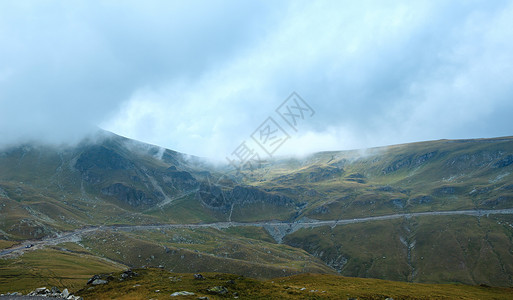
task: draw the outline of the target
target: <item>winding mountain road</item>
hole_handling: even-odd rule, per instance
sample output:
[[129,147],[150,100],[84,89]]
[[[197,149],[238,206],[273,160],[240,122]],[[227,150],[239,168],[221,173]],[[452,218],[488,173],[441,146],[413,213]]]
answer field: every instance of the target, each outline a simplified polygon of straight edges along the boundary
[[253,227],[260,227],[264,228],[274,237],[277,242],[281,242],[284,236],[303,228],[312,228],[322,226],[329,226],[333,227],[343,225],[366,222],[426,216],[439,216],[466,215],[479,217],[500,214],[513,214],[513,208],[508,209],[486,210],[464,210],[404,213],[380,216],[348,219],[328,220],[315,220],[309,219],[304,221],[288,222],[273,221],[251,222],[246,223],[240,222],[225,222],[190,224],[167,224],[145,225],[123,225],[95,226],[78,229],[70,232],[65,232],[57,236],[44,238],[37,240],[30,240],[24,241],[22,245],[18,245],[11,248],[0,251],[0,257],[5,257],[11,254],[18,255],[30,250],[39,249],[46,246],[50,246],[60,244],[66,242],[75,242],[80,241],[83,235],[100,231],[113,230],[130,231],[153,230],[184,228],[194,229],[197,228],[211,228],[222,229],[232,227],[244,226]]

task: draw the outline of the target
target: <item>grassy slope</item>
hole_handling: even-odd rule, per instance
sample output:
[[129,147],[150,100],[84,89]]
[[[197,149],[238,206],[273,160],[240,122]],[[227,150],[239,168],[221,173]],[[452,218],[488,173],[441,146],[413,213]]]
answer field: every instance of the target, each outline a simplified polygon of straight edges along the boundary
[[[513,207],[513,164],[506,165],[513,152],[513,139],[509,138],[461,141],[450,141],[444,140],[400,145],[370,149],[365,152],[351,151],[318,153],[301,160],[281,160],[275,161],[251,173],[245,183],[271,190],[279,191],[310,204],[302,213],[303,216],[320,219],[348,218],[413,211],[425,211],[480,208],[484,209]],[[429,196],[422,201],[422,196]]]
[[180,272],[200,272],[213,271],[239,274],[259,278],[268,278],[307,272],[334,273],[332,269],[326,266],[318,259],[311,256],[303,250],[280,244],[243,237],[239,235],[234,236],[228,233],[213,229],[179,229],[175,230],[159,230],[135,232],[106,232],[87,237],[82,243],[92,252],[115,261],[119,261],[133,267],[150,266],[161,266],[169,270]]
[[[80,243],[64,243],[47,249],[30,251],[18,258],[0,259],[0,292],[18,291],[27,292],[41,286],[51,286],[75,288],[84,284],[85,280],[95,274],[113,271],[128,267],[157,266],[177,272],[223,272],[243,275],[255,278],[270,278],[295,274],[302,272],[335,273],[318,259],[308,254],[303,250],[275,243],[262,228],[231,228],[225,232],[213,229],[200,229],[192,230],[186,229],[125,232],[119,231],[90,234]],[[261,237],[265,240],[254,239]]]
[[77,289],[83,286],[87,280],[94,274],[100,272],[111,272],[126,268],[125,266],[103,259],[91,254],[86,250],[74,244],[64,244],[57,247],[29,252],[20,257],[8,259],[0,259],[0,293],[3,293],[16,291],[26,293],[30,292],[36,288],[44,286],[48,287],[55,286],[60,288]]
[[[114,197],[102,195],[101,189],[115,183],[120,183],[142,191],[151,196],[160,188],[170,198],[178,197],[186,191],[165,181],[162,175],[168,167],[174,164],[188,170],[188,165],[180,159],[180,155],[167,149],[166,158],[173,163],[160,160],[154,156],[155,147],[118,137],[113,136],[103,140],[98,144],[85,144],[72,148],[60,149],[42,146],[23,146],[0,151],[0,231],[0,235],[5,239],[22,239],[38,237],[91,224],[132,224],[196,222],[225,220],[226,216],[218,214],[202,207],[193,194],[174,200],[172,204],[161,209],[152,207],[132,207]],[[93,167],[88,171],[99,178],[88,182],[75,166],[76,162],[84,154],[90,155]],[[135,166],[127,169],[116,169],[115,165],[109,166],[111,159],[110,155],[118,155]],[[104,155],[96,158],[94,150],[96,146],[106,149]],[[102,164],[102,169],[93,165]]]
[[513,216],[494,216],[479,218],[467,216],[444,217],[434,216],[346,225],[333,228],[327,227],[300,230],[284,238],[286,244],[302,248],[337,268],[342,275],[419,282],[439,283],[456,282],[471,284],[482,284],[511,286],[513,282],[513,247],[511,242],[513,237]]
[[[306,274],[264,281],[241,277],[237,275],[213,273],[205,273],[206,280],[194,280],[192,274],[170,273],[166,271],[157,269],[136,269],[139,276],[120,282],[119,273],[113,274],[114,280],[105,285],[82,289],[77,293],[87,299],[168,299],[171,293],[181,291],[195,292],[194,296],[177,297],[177,299],[195,299],[200,296],[216,299],[234,298],[234,293],[243,299],[344,299],[348,298],[369,299],[384,299],[389,296],[395,299],[510,299],[513,289],[455,285],[437,285],[411,284],[398,282],[344,277],[332,275]],[[229,292],[224,296],[214,295],[207,290],[214,286],[225,286]]]
[[[414,211],[513,207],[513,165],[495,166],[513,153],[513,139],[505,138],[473,141],[436,141],[393,146],[369,150],[365,153],[355,151],[318,153],[306,159],[276,161],[253,173],[245,183],[280,193],[307,204],[296,216],[323,219],[348,218]],[[509,227],[491,222],[469,222],[453,216],[436,219],[421,218],[403,223],[399,220],[380,223],[368,223],[334,228],[331,233],[314,228],[309,235],[300,230],[285,241],[299,246],[328,263],[341,268],[343,274],[404,280],[437,282],[452,281],[475,283],[511,284],[511,232]],[[38,237],[91,224],[129,224],[211,222],[227,219],[227,214],[210,210],[201,204],[195,194],[174,199],[171,204],[160,208],[134,208],[102,195],[96,187],[86,184],[73,167],[74,160],[85,150],[58,150],[41,147],[26,147],[0,154],[0,230],[3,241]],[[195,234],[194,240],[206,242],[187,244],[174,242],[157,234],[119,233],[86,241],[95,255],[104,256],[136,266],[158,263],[151,256],[158,258],[165,246],[182,254],[161,259],[164,264],[176,264],[175,270],[185,272],[193,271],[207,263],[210,270],[237,272],[259,277],[271,277],[281,273],[290,274],[303,269],[302,263],[308,261],[313,271],[329,272],[317,259],[303,252],[295,256],[286,254],[289,250],[273,244],[265,233],[234,230],[221,233],[208,231]],[[135,171],[104,170],[105,181],[102,186],[117,182],[130,183],[143,190],[148,182],[132,182],[134,176],[144,179],[155,174],[147,170],[161,171],[179,162],[174,153],[166,152],[164,160],[155,159],[148,149],[127,148],[123,139],[113,139],[103,145],[140,166]],[[296,210],[279,210],[274,205],[257,205],[233,208],[232,220],[292,219]],[[142,258],[121,251],[127,242],[134,249],[146,249]],[[181,191],[156,179],[170,197],[180,195]],[[407,249],[400,237],[416,245],[409,258]],[[181,259],[182,255],[195,258],[192,265]],[[110,248],[101,245],[102,240],[112,241]],[[434,243],[442,243],[434,249],[428,247]],[[255,238],[268,242],[265,246]],[[470,238],[472,243],[463,243]]]
[[[302,160],[283,160],[275,161],[252,173],[246,183],[286,195],[300,203],[308,203],[297,215],[320,219],[349,218],[400,212],[484,208],[501,208],[513,206],[513,164],[495,167],[513,153],[513,140],[509,138],[496,139],[465,141],[436,141],[410,144],[371,149],[364,153],[356,151],[319,153]],[[113,224],[193,222],[207,222],[228,219],[228,214],[210,210],[201,205],[194,193],[179,197],[183,192],[153,176],[169,197],[178,197],[162,208],[133,208],[99,192],[101,187],[118,182],[143,190],[150,188],[149,194],[153,192],[148,176],[166,169],[171,163],[154,158],[148,151],[125,146],[126,141],[120,138],[114,138],[101,144],[139,166],[133,170],[93,169],[104,178],[100,186],[91,185],[83,181],[80,174],[73,167],[74,161],[84,152],[81,148],[59,151],[42,147],[27,147],[0,154],[0,186],[8,196],[0,196],[0,200],[17,213],[5,214],[9,219],[1,227],[11,238],[28,237],[27,233],[17,231],[16,226],[24,219],[34,223],[34,227],[46,227],[46,232],[75,228],[87,224]],[[294,207],[277,209],[274,205],[254,204],[246,206],[235,205],[230,215],[234,221],[248,221],[270,219],[288,220],[297,214]]]
[[[277,161],[253,173],[253,178],[246,182],[270,190],[278,190],[310,203],[298,217],[303,216],[316,219],[339,219],[410,212],[467,209],[492,209],[513,207],[513,138],[493,139],[454,141],[445,140],[399,145],[368,150],[364,153],[356,151],[318,153],[306,159]],[[301,247],[340,271],[344,275],[422,282],[457,282],[512,285],[513,260],[512,231],[509,216],[482,218],[451,216],[356,224],[331,228],[303,230],[286,237],[285,242],[291,245]]]

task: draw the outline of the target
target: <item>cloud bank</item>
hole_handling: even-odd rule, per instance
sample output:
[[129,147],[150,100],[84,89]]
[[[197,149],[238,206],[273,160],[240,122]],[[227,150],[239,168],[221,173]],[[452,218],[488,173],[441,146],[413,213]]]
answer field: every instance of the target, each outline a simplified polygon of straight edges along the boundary
[[260,2],[216,1],[169,2],[164,0],[143,2],[106,2],[102,4],[89,2],[0,2],[0,45],[0,77],[0,132],[3,143],[37,138],[57,142],[75,139],[96,126],[130,137],[191,154],[224,159],[269,116],[276,116],[274,110],[295,90],[317,111],[314,116],[302,123],[297,132],[290,131],[292,138],[277,151],[278,155],[303,154],[315,151],[357,148],[432,139],[486,137],[512,135],[513,89],[513,1],[370,1],[267,1]]

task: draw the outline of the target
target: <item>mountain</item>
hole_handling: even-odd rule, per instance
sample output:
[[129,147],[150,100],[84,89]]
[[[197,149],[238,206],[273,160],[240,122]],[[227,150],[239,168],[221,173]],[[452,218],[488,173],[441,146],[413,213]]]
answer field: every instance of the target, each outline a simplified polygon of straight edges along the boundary
[[315,154],[303,160],[282,160],[252,172],[248,178],[256,178],[250,184],[282,192],[286,195],[296,195],[300,200],[309,203],[302,214],[309,217],[320,219],[327,219],[387,214],[399,212],[427,211],[465,209],[491,209],[513,207],[513,178],[511,174],[513,162],[513,138],[498,138],[475,140],[444,140],[400,145],[370,149],[362,151],[327,152]]
[[[0,292],[9,286],[24,285],[32,274],[24,269],[28,268],[43,278],[38,284],[65,282],[77,288],[82,287],[84,278],[98,271],[117,270],[127,267],[159,266],[173,272],[225,272],[260,278],[270,278],[308,272],[430,283],[459,283],[509,286],[513,284],[513,158],[513,138],[431,141],[361,150],[317,153],[302,159],[274,159],[262,162],[259,167],[238,173],[226,166],[215,166],[200,158],[127,139],[107,132],[101,132],[75,146],[59,147],[30,144],[0,150],[0,248],[7,249],[1,252],[0,278],[11,278],[0,282]],[[67,270],[61,279],[54,269]],[[37,259],[42,256],[47,258],[45,265]]]
[[445,140],[390,146],[359,151],[329,152],[315,154],[303,160],[282,160],[251,173],[246,178],[256,178],[250,183],[270,191],[279,191],[302,202],[308,203],[297,217],[321,220],[346,219],[374,216],[427,212],[431,215],[353,224],[343,226],[303,229],[285,236],[284,243],[304,249],[346,276],[369,277],[418,282],[446,282],[483,283],[495,285],[511,285],[513,271],[512,218],[511,214],[498,214],[481,217],[462,215],[444,216],[429,212],[464,210],[499,210],[513,207],[513,139],[509,136],[504,138],[469,140]]

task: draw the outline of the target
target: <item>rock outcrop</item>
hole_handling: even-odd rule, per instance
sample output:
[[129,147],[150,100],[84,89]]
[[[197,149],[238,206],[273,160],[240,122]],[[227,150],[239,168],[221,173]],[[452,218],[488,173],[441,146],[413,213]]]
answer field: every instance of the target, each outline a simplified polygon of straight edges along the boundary
[[182,190],[190,190],[198,187],[198,182],[189,172],[185,171],[180,171],[174,166],[172,166],[165,170],[165,171],[162,175],[163,181],[167,184],[171,184],[174,188]]
[[[37,288],[26,295],[31,298],[38,299],[42,297],[47,298],[52,298],[72,300],[83,300],[83,298],[69,293],[68,289],[66,288],[62,291],[56,287],[52,287],[50,290],[45,287]],[[13,293],[1,294],[0,297],[12,296],[16,296],[15,300],[16,299],[23,296],[23,294],[19,292],[11,292]],[[7,298],[10,299],[12,298]]]
[[394,161],[382,170],[383,174],[388,174],[396,171],[403,168],[407,167],[414,168],[419,166],[423,164],[437,155],[439,151],[434,151],[426,153],[419,155],[409,155],[403,158]]
[[126,185],[121,183],[115,183],[101,190],[102,194],[108,196],[113,196],[122,202],[126,203],[132,207],[147,206],[154,205],[160,201],[164,199],[164,195],[157,193],[149,197],[145,192]]
[[228,211],[235,204],[242,206],[257,203],[262,203],[285,207],[295,206],[295,201],[289,197],[279,194],[263,191],[255,187],[247,186],[236,186],[232,189],[227,190],[223,190],[219,187],[214,185],[210,185],[203,183],[200,187],[198,195],[205,206],[211,209],[222,211]]

